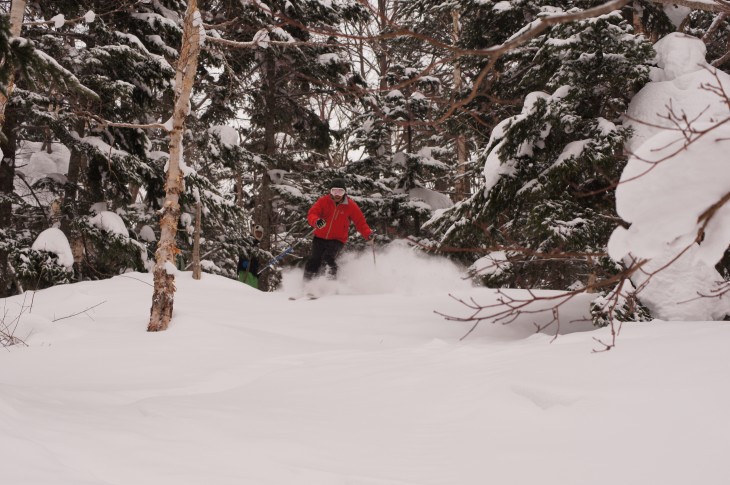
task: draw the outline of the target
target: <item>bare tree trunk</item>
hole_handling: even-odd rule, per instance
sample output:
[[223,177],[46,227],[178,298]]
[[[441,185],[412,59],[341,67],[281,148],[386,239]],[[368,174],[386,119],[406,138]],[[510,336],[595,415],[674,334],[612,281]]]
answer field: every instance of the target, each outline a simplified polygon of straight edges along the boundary
[[[388,63],[387,50],[387,42],[384,40],[378,42],[378,48],[376,53],[377,63],[379,68],[380,84],[381,93],[388,89],[387,80]],[[387,26],[387,0],[378,0],[378,13],[379,19],[378,23],[380,32],[381,34]]]
[[[265,85],[265,105],[266,115],[264,125],[264,153],[272,159],[276,151],[276,127],[274,122],[276,106],[276,76],[275,61],[272,56],[267,53],[264,63],[265,75],[264,79]],[[272,196],[271,191],[271,180],[268,173],[264,173],[261,182],[260,191],[257,195],[258,205],[255,212],[257,212],[256,222],[264,228],[264,237],[260,244],[261,249],[270,250],[272,246],[271,235],[275,233],[274,228]],[[259,289],[266,292],[270,289],[270,281],[271,270],[262,274],[259,278]]]
[[156,263],[154,269],[154,290],[148,331],[161,331],[167,328],[171,319],[173,308],[175,287],[174,280],[174,260],[179,251],[176,245],[176,237],[181,209],[179,203],[179,198],[184,189],[183,176],[181,166],[185,120],[188,114],[190,97],[195,78],[200,47],[200,17],[197,7],[197,0],[189,0],[185,16],[181,49],[176,69],[175,98],[173,116],[173,126],[170,136],[169,162],[165,187],[166,196],[161,210],[162,214],[160,224],[161,233],[156,253]]
[[194,234],[193,257],[192,269],[193,271],[193,279],[197,280],[201,280],[201,268],[200,245],[201,221],[202,204],[199,200],[196,205],[196,209],[195,230]]
[[[463,134],[456,134],[456,141],[457,160],[454,201],[457,202],[463,200],[468,197],[470,192],[469,181],[466,175],[466,161],[467,157],[466,140]],[[456,44],[460,37],[460,13],[458,9],[452,10],[453,28],[452,35],[453,43]],[[460,94],[462,89],[462,81],[461,70],[457,60],[455,61],[453,74],[454,80],[454,89],[456,93]]]
[[[4,115],[2,130],[4,139],[0,143],[0,149],[2,153],[0,163],[0,230],[10,228],[12,223],[12,196],[14,189],[16,138],[15,130],[16,120],[15,111],[12,107],[7,110],[7,117]],[[13,273],[9,265],[9,254],[7,250],[0,249],[0,298],[9,296],[13,293],[11,289],[13,284]]]
[[[78,186],[82,172],[86,166],[85,153],[72,146],[69,160],[69,164],[67,176],[67,184],[65,185],[64,196],[65,204],[71,204],[76,200],[78,191]],[[85,137],[85,122],[79,121],[76,126],[76,131],[79,137]],[[68,235],[67,229],[69,229],[68,220],[62,223],[62,230]]]
[[[388,89],[388,84],[387,77],[389,66],[388,45],[386,40],[382,40],[376,43],[377,48],[375,53],[379,72],[379,87],[381,95],[385,93]],[[378,26],[379,30],[378,34],[382,34],[386,29],[388,25],[388,17],[387,0],[378,0]],[[393,130],[388,128],[388,133],[383,146],[378,148],[375,155],[392,154],[393,148],[392,136]]]
[[[5,138],[0,145],[0,197],[0,229],[10,228],[12,220],[12,209],[11,196],[14,190],[16,137],[15,132],[16,118],[13,113],[7,114],[9,99],[14,88],[14,71],[11,70],[8,81],[6,95],[0,93],[0,128]],[[13,275],[9,265],[9,253],[3,249],[0,253],[0,297],[10,296],[10,290],[13,279]],[[10,9],[10,33],[12,37],[20,37],[25,10],[26,0],[13,0]],[[6,69],[13,66],[2,66]]]
[[[12,37],[20,37],[26,4],[26,0],[12,0],[10,15],[10,33]],[[11,71],[8,82],[7,89],[7,96],[1,93],[0,94],[0,127],[4,125],[5,119],[5,111],[10,97],[14,88],[14,72]]]
[[[11,5],[10,16],[10,31],[11,37],[20,37],[26,4],[26,0],[13,0]],[[5,112],[7,104],[14,88],[14,72],[11,72],[9,78],[7,88],[7,98],[4,94],[0,93],[0,126],[4,125],[5,117]]]
[[634,30],[635,34],[639,35],[645,33],[642,22],[641,15],[641,7],[638,0],[634,0],[631,7],[632,13],[632,23]]
[[235,175],[236,181],[236,204],[239,208],[244,206],[243,193],[243,187],[244,179],[240,171],[236,171]]
[[133,204],[137,203],[138,194],[139,196],[140,187],[139,185],[134,183],[129,183],[130,198]]

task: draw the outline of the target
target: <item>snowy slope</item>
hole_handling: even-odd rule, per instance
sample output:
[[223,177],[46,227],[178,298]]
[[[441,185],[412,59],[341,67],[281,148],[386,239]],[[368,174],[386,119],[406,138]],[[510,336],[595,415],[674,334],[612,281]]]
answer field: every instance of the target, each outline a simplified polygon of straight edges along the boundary
[[[726,377],[730,326],[722,322],[656,322],[625,325],[615,350],[593,354],[594,338],[609,339],[608,329],[592,330],[584,323],[567,323],[585,313],[587,299],[571,301],[561,308],[564,335],[534,334],[532,320],[551,317],[528,315],[509,325],[483,324],[463,341],[459,340],[472,324],[446,321],[433,310],[464,317],[471,312],[446,293],[484,303],[494,301],[494,291],[468,287],[455,266],[395,248],[372,261],[372,254],[345,257],[340,292],[312,301],[287,301],[287,295],[297,291],[301,272],[287,275],[285,292],[264,294],[231,280],[209,275],[195,282],[188,273],[178,274],[174,321],[168,332],[145,333],[151,297],[151,275],[131,274],[104,281],[68,285],[2,301],[6,324],[26,306],[15,334],[27,342],[0,352],[0,452],[3,484],[118,485],[250,485],[559,484],[728,484],[730,476],[724,455],[730,447],[730,389]],[[51,322],[86,309],[83,314]]]

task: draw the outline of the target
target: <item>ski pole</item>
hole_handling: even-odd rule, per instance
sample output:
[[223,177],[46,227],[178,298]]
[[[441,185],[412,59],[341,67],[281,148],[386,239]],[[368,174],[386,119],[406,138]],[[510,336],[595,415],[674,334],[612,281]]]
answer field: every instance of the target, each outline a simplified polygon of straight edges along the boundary
[[288,247],[282,252],[273,258],[266,264],[264,268],[260,270],[257,274],[257,276],[262,274],[266,270],[274,265],[285,257],[292,252],[295,247],[296,247],[307,238],[312,235],[315,229],[312,229],[309,233],[304,236],[298,241],[294,243]]
[[371,237],[371,244],[370,242],[372,249],[374,266],[376,266],[376,262],[375,245],[374,234],[371,234],[370,239]]

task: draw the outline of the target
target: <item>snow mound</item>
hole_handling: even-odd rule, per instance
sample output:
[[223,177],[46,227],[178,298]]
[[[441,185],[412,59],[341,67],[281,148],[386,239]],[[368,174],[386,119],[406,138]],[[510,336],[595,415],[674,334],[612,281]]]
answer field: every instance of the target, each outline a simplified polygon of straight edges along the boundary
[[129,237],[129,232],[121,217],[116,213],[109,211],[102,211],[88,220],[93,225],[108,232],[127,238]]
[[73,267],[74,260],[70,245],[64,233],[59,228],[49,228],[40,233],[32,245],[32,249],[37,251],[44,250],[57,255],[59,263],[67,268]]
[[[664,130],[676,130],[681,121],[676,119],[686,114],[686,119],[696,122],[714,122],[727,116],[728,110],[716,93],[707,88],[711,86],[721,86],[726,93],[730,93],[730,75],[709,66],[704,59],[706,51],[704,43],[699,39],[681,34],[674,33],[660,40],[655,46],[659,69],[655,69],[652,76],[653,80],[635,95],[628,108],[626,125],[632,127],[636,132],[629,145],[630,151],[635,151],[652,136]],[[675,113],[673,119],[668,118],[669,113]]]
[[[730,150],[730,110],[719,92],[730,93],[730,76],[711,67],[704,61],[705,46],[699,39],[680,34],[671,34],[655,45],[659,70],[654,74],[655,81],[646,85],[631,102],[628,113],[636,133],[630,144],[632,152],[616,191],[617,213],[632,226],[628,228],[616,228],[609,242],[609,253],[613,259],[629,263],[635,259],[649,259],[648,263],[631,278],[640,291],[639,298],[661,319],[693,320],[720,319],[730,312],[730,297],[718,297],[723,279],[714,266],[723,256],[730,243],[730,204],[716,206],[730,191],[730,166],[727,162],[727,154]],[[704,234],[699,245],[694,242],[702,230]]]

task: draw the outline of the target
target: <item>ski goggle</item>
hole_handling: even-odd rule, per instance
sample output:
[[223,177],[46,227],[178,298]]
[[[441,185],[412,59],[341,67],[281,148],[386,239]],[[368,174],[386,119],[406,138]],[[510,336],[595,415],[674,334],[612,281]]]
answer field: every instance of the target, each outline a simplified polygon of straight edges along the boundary
[[332,188],[330,191],[331,195],[336,196],[344,196],[346,191],[344,188]]

